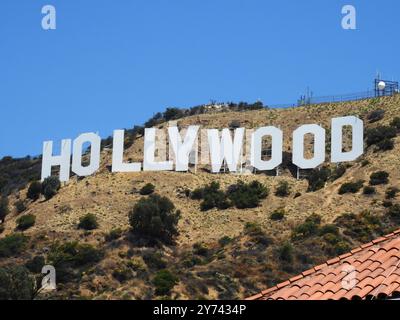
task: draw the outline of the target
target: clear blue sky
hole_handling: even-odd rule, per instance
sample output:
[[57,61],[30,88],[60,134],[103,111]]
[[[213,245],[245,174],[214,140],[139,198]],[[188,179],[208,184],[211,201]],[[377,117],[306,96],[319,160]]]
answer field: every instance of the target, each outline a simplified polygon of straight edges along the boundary
[[[0,101],[1,115],[0,138],[0,156],[40,155],[43,141],[48,139],[58,141],[63,138],[75,138],[80,132],[98,132],[104,137],[110,135],[114,129],[131,127],[135,124],[141,124],[155,113],[169,106],[188,107],[208,102],[212,99],[219,101],[255,101],[260,98],[266,105],[296,101],[308,85],[318,95],[364,91],[371,87],[376,71],[380,70],[383,76],[400,80],[400,21],[400,2],[396,0],[341,1],[333,0],[287,0],[277,1],[255,0],[117,0],[61,0],[0,0]],[[357,31],[343,30],[341,26],[341,7],[346,4],[353,4],[357,10]],[[55,5],[57,12],[57,30],[44,31],[41,27],[41,7],[47,4]]]

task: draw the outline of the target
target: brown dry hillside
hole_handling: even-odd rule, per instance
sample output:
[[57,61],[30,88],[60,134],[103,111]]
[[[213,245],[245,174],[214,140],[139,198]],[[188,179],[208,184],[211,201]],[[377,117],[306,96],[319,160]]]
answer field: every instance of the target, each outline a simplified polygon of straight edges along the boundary
[[[140,299],[157,297],[152,280],[157,270],[142,260],[144,251],[158,252],[166,262],[164,267],[178,274],[178,281],[170,293],[173,298],[241,298],[299,271],[336,253],[321,247],[309,257],[301,257],[299,253],[313,237],[300,241],[291,239],[294,228],[312,214],[319,214],[322,219],[321,225],[336,223],[335,219],[347,212],[357,214],[367,210],[383,221],[379,229],[368,226],[368,232],[373,236],[395,227],[395,223],[386,221],[388,206],[385,192],[390,187],[400,187],[400,136],[396,136],[393,150],[376,151],[374,146],[367,148],[363,157],[348,165],[346,172],[336,180],[327,182],[323,188],[315,192],[307,192],[308,183],[305,179],[297,180],[287,168],[283,167],[278,177],[263,173],[252,175],[228,174],[210,174],[200,168],[196,174],[171,172],[110,173],[107,167],[111,161],[111,151],[106,149],[102,154],[102,167],[95,175],[81,179],[74,177],[50,200],[27,201],[27,209],[19,215],[12,205],[19,199],[25,200],[27,189],[20,190],[9,197],[11,212],[6,218],[1,239],[15,232],[17,219],[22,215],[32,214],[36,216],[35,225],[24,232],[29,238],[29,246],[19,256],[0,258],[1,266],[11,263],[22,264],[37,254],[46,256],[55,241],[64,242],[75,240],[104,249],[105,256],[76,279],[60,286],[57,292],[48,294],[55,297],[119,298]],[[193,116],[177,120],[179,128],[198,123],[203,128],[226,128],[236,119],[246,128],[255,128],[265,125],[279,126],[284,132],[284,149],[290,156],[291,132],[302,124],[317,123],[329,131],[331,118],[339,116],[356,115],[364,120],[366,129],[389,124],[396,116],[400,116],[400,95],[392,97],[343,103],[318,105],[284,109],[270,109],[242,112],[217,112]],[[138,190],[147,183],[154,184],[156,193],[169,198],[182,213],[178,227],[180,232],[175,245],[158,248],[138,248],[129,241],[128,213],[141,197]],[[257,208],[247,209],[230,208],[223,210],[214,209],[204,212],[200,210],[200,202],[187,196],[187,191],[207,185],[217,180],[223,190],[240,180],[247,182],[258,180],[269,188],[269,194]],[[362,191],[340,195],[338,191],[343,183],[364,180],[364,186],[368,185],[370,174],[383,169],[389,173],[389,183],[376,186],[376,194],[364,195]],[[97,215],[99,228],[90,232],[77,229],[78,220],[87,213]],[[126,152],[126,159],[141,160],[143,144],[142,138],[138,138]],[[104,235],[114,228],[122,228],[125,234],[115,243],[110,244],[104,240]],[[360,239],[351,236],[342,225],[337,224],[340,229],[340,236],[349,248],[359,243]],[[286,261],[296,267],[288,267],[279,251],[289,240],[294,260]],[[290,194],[286,197],[279,197],[274,194],[276,187],[283,180],[290,184]],[[254,240],[254,233],[245,228],[247,222],[257,226],[256,231],[268,240],[261,244]],[[368,115],[375,110],[385,110],[383,119],[372,123],[368,122]],[[274,221],[269,218],[274,210],[283,208],[285,212],[284,220]],[[122,281],[112,271],[130,269],[131,275]],[[197,255],[192,246],[199,243],[206,248],[206,253]],[[219,241],[223,237],[231,239],[227,245],[221,245]],[[392,205],[398,204],[398,198],[390,199]],[[196,263],[186,263],[188,259]]]

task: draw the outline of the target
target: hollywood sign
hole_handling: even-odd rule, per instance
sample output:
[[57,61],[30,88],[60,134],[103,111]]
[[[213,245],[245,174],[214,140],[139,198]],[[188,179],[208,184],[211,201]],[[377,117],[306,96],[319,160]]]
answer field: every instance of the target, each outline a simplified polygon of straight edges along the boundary
[[[199,136],[203,136],[200,152],[202,163],[211,165],[211,172],[215,173],[220,172],[223,166],[233,173],[243,168],[243,161],[256,170],[265,171],[274,169],[282,163],[283,143],[283,133],[279,128],[272,126],[261,127],[253,130],[242,128],[231,130],[226,128],[222,130],[214,129],[201,129],[203,134],[199,134],[199,126],[190,126],[180,132],[176,126],[168,127],[169,154],[168,159],[160,161],[155,153],[161,154],[156,146],[156,141],[160,134],[155,128],[146,128],[144,134],[143,162],[124,162],[124,130],[115,130],[113,134],[112,163],[112,172],[167,171],[189,171],[189,164],[197,165],[199,161]],[[43,143],[42,169],[42,180],[51,175],[52,166],[59,166],[59,177],[61,181],[68,181],[70,177],[70,170],[79,176],[88,176],[93,174],[100,168],[101,139],[99,135],[92,133],[85,133],[78,136],[75,140],[65,139],[61,141],[61,150],[59,155],[53,155],[53,141],[47,141]],[[363,154],[363,121],[354,116],[332,118],[331,123],[331,152],[330,161],[334,163],[353,161]],[[316,124],[307,124],[299,127],[293,131],[292,142],[292,163],[302,169],[309,169],[317,167],[325,161],[325,129]],[[351,127],[352,135],[351,151],[343,151],[343,127]],[[305,137],[308,133],[313,136],[313,155],[309,158],[305,158]],[[266,137],[271,140],[270,157],[266,160],[263,154],[263,141]],[[85,150],[90,153],[90,162],[84,166],[82,162],[82,157]],[[84,145],[90,145],[90,150],[84,149]],[[245,135],[249,147],[245,148]],[[183,131],[186,131],[183,138]]]

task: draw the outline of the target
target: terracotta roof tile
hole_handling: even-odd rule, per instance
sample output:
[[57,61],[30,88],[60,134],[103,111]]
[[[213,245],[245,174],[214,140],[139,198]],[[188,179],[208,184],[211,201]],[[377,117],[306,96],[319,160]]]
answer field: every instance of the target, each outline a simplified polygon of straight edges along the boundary
[[344,299],[357,299],[382,298],[389,297],[395,294],[400,294],[400,229],[388,235],[375,240],[338,257],[330,260],[325,263],[305,271],[299,275],[291,278],[287,281],[251,297],[248,299],[270,300],[277,299],[324,300],[331,299],[335,300]]

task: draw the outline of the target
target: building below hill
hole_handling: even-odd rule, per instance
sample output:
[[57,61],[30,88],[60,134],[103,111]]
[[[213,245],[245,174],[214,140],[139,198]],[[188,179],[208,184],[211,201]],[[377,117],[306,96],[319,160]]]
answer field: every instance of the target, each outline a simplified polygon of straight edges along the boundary
[[268,289],[247,299],[248,300],[361,300],[384,299],[395,299],[400,297],[400,229],[390,234],[375,240],[338,257],[330,260],[323,264],[306,271],[286,281]]

